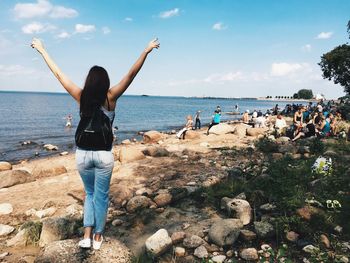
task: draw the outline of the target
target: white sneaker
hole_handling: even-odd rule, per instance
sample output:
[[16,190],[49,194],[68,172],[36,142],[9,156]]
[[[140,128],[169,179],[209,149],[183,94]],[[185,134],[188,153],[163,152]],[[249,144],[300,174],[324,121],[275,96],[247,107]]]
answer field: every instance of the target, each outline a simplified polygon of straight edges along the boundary
[[95,238],[95,234],[93,237],[93,249],[95,250],[99,250],[102,244],[103,240],[103,236],[101,234],[101,239],[100,241],[96,241]]
[[87,238],[80,240],[79,243],[78,242],[79,247],[84,248],[90,248],[91,246],[91,240],[90,238]]

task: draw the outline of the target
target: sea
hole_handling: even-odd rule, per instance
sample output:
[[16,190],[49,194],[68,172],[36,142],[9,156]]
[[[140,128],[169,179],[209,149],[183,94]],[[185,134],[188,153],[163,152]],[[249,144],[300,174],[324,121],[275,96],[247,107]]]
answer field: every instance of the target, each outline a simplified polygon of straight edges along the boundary
[[[0,94],[0,161],[7,161],[15,163],[25,160],[56,154],[65,151],[71,152],[75,150],[74,137],[75,131],[79,121],[79,106],[68,94],[60,93],[20,92],[2,92]],[[241,117],[237,115],[229,115],[224,113],[233,111],[236,104],[240,112],[257,110],[265,111],[274,107],[277,102],[282,109],[287,102],[278,102],[269,100],[245,99],[203,98],[195,98],[177,97],[124,95],[117,101],[116,116],[113,126],[118,127],[116,145],[125,139],[141,139],[139,132],[151,130],[166,131],[177,130],[185,124],[187,115],[194,115],[197,110],[201,110],[202,126],[209,123],[216,107],[220,106],[223,113],[222,120],[233,120]],[[48,151],[43,148],[43,144],[52,144],[58,146],[58,151]],[[65,127],[67,114],[73,114],[72,128]]]

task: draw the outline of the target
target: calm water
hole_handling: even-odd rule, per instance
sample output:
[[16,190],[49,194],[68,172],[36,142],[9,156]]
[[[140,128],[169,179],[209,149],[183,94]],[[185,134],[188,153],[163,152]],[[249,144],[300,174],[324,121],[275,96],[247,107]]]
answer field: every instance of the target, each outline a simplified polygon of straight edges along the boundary
[[[17,161],[34,157],[37,151],[42,157],[53,153],[43,150],[42,144],[50,143],[59,146],[59,151],[74,151],[74,135],[79,119],[78,105],[68,94],[38,93],[0,92],[0,160]],[[117,133],[118,141],[128,138],[138,137],[136,132],[155,129],[162,131],[176,128],[184,124],[186,115],[193,114],[198,110],[202,110],[202,123],[207,123],[211,120],[211,116],[217,105],[221,106],[223,112],[232,111],[237,103],[240,111],[258,109],[265,110],[273,107],[276,102],[268,101],[246,100],[207,99],[175,97],[167,97],[123,96],[118,101],[116,118],[114,123],[119,129]],[[71,113],[73,117],[73,128],[65,128],[65,116]],[[237,117],[223,114],[223,119],[229,120]],[[21,146],[22,142],[29,140],[35,143]],[[278,105],[284,106],[282,102]]]

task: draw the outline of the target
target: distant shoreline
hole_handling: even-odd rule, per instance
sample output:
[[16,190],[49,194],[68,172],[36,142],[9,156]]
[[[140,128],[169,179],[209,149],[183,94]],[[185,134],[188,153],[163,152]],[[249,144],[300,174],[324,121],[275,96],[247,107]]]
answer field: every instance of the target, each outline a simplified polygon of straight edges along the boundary
[[[195,96],[175,96],[167,95],[169,96],[159,95],[137,94],[126,94],[123,96],[145,97],[161,97],[178,98],[197,99],[201,99],[214,100],[218,99],[223,100],[250,100],[265,101],[296,102],[316,102],[319,100],[313,99],[290,99],[278,98],[254,97],[221,97],[201,96],[203,97]],[[70,95],[66,92],[61,92],[39,91],[16,91],[4,90],[0,90],[0,93],[17,93],[38,94],[45,94],[66,95]],[[339,100],[337,99],[329,99],[326,101],[331,100]]]

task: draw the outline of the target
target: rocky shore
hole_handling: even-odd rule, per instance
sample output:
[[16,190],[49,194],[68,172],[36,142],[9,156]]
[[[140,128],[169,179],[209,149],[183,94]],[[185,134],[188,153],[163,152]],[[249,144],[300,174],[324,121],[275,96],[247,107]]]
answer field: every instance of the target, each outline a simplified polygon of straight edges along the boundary
[[[77,242],[82,234],[83,187],[75,165],[74,154],[68,154],[26,162],[16,165],[0,162],[0,262],[249,262],[349,262],[350,245],[349,240],[350,227],[345,223],[349,210],[349,192],[344,191],[349,188],[349,179],[335,176],[348,172],[350,156],[349,146],[337,148],[310,140],[292,143],[286,137],[276,138],[271,134],[272,130],[260,128],[251,128],[247,125],[223,123],[212,128],[208,137],[204,130],[188,131],[185,140],[179,140],[173,135],[151,131],[144,133],[142,142],[126,140],[114,148],[115,162],[110,191],[110,203],[104,243],[100,251],[78,249]],[[320,154],[334,158],[334,176],[325,178],[311,173],[311,164]],[[328,208],[326,202],[328,187],[332,187],[329,193],[343,204],[342,209]]]

